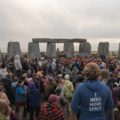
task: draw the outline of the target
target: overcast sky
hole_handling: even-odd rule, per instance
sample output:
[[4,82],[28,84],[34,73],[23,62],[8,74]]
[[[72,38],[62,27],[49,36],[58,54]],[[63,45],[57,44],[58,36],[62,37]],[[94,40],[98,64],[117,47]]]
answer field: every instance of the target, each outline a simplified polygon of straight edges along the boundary
[[[119,14],[120,8],[120,0],[0,0],[0,48],[2,51],[6,51],[8,41],[19,41],[22,49],[24,51],[26,51],[28,46],[28,42],[32,41],[32,38],[35,37],[44,38],[42,37],[59,38],[86,38],[92,45],[92,50],[97,50],[97,48],[99,41],[109,41],[110,43],[110,49],[113,50],[118,50],[118,44],[120,41],[120,12]],[[45,49],[45,46],[41,45],[40,44],[41,50]]]

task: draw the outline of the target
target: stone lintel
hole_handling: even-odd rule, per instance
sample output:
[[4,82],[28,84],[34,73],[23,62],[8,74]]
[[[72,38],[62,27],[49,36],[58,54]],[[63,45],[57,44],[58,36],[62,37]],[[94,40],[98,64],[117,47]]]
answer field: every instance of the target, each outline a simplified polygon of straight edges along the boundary
[[84,43],[88,41],[85,39],[78,38],[72,39],[68,39],[60,38],[62,39],[58,38],[54,39],[46,38],[33,38],[32,41],[36,43],[51,43],[49,42],[54,43],[60,43],[69,42],[73,42]]

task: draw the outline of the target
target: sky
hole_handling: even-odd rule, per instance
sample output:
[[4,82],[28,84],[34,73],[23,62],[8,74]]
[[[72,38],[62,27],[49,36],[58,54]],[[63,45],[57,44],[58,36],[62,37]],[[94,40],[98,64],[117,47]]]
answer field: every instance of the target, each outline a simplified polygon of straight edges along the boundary
[[[110,50],[114,50],[117,51],[118,49],[119,44],[120,40],[120,13],[119,15],[120,7],[120,0],[0,0],[0,48],[2,52],[6,52],[7,48],[7,43],[10,41],[16,41],[20,42],[20,44],[22,51],[27,51],[28,47],[28,43],[32,41],[32,38],[85,38],[90,42],[92,46],[92,50],[97,50],[98,44],[101,41],[106,41],[110,42]],[[45,50],[46,48],[46,44],[41,44],[40,47],[41,51]],[[57,47],[63,49],[63,44],[57,44]],[[78,49],[79,44],[75,44],[75,50],[79,50]]]

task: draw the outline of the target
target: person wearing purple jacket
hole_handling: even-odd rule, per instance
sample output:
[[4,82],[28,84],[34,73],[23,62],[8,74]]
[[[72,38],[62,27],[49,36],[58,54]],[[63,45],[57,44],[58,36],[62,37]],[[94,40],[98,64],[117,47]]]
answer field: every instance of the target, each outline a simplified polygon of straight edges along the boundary
[[114,112],[113,114],[114,103],[113,101],[111,92],[108,87],[104,84],[102,84],[98,79],[97,81],[100,71],[100,70],[97,64],[93,63],[89,63],[85,66],[84,71],[84,72],[86,79],[83,84],[78,85],[78,86],[74,94],[71,105],[72,110],[76,113],[79,114],[79,120],[114,120]]

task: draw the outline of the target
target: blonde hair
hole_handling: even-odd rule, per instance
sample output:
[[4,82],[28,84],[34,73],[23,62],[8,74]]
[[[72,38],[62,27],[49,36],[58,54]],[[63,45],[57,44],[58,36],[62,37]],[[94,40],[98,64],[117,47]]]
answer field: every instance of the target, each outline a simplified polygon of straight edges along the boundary
[[99,66],[95,63],[91,62],[87,64],[84,69],[84,72],[87,78],[89,78],[89,77],[97,79],[98,75],[99,77],[100,71]]
[[102,79],[108,79],[110,75],[110,73],[108,69],[104,69],[106,70],[101,70],[100,73],[101,78],[102,76]]
[[9,114],[9,106],[6,101],[7,100],[1,99],[0,100],[0,116],[6,116],[6,118]]

